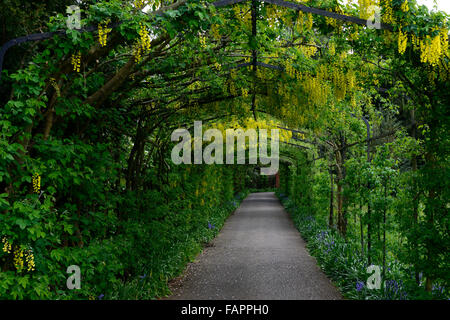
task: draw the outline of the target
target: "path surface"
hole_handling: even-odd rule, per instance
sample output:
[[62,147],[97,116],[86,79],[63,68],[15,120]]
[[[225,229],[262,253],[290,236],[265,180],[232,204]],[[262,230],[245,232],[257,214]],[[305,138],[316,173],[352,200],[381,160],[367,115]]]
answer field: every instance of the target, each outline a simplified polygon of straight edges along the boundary
[[171,284],[173,295],[168,299],[343,299],[338,291],[318,267],[314,258],[310,256],[306,249],[304,241],[290,219],[288,215],[273,192],[251,193],[242,203],[240,207],[226,222],[220,233],[213,241],[211,247],[207,247],[186,270],[184,277]]

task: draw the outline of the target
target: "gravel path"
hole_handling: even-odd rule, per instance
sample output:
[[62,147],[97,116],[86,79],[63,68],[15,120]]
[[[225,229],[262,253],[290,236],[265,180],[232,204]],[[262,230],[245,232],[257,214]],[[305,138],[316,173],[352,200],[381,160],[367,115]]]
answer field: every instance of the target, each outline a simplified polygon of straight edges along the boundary
[[199,255],[194,263],[189,264],[183,277],[171,282],[171,288],[174,294],[167,299],[321,299],[343,299],[340,294],[330,281],[318,267],[314,258],[310,256],[301,237],[286,212],[273,192],[251,193],[242,203],[238,210],[228,219],[220,233],[212,242],[212,246],[208,247]]

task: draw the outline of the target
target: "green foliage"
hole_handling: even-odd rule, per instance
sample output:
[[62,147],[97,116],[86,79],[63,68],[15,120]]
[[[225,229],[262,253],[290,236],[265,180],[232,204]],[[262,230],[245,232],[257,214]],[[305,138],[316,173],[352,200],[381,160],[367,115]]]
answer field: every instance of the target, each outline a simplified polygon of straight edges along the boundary
[[[314,216],[320,228],[327,224],[340,230],[328,233],[339,249],[328,258],[324,243],[311,241],[311,250],[321,257],[321,262],[351,297],[388,297],[387,293],[353,292],[354,281],[362,281],[362,259],[351,256],[353,252],[396,270],[394,280],[403,279],[409,297],[431,297],[420,293],[424,285],[429,293],[440,286],[449,287],[449,224],[448,107],[449,103],[448,52],[430,45],[425,56],[411,40],[413,35],[422,40],[449,29],[448,15],[409,2],[410,11],[401,10],[402,1],[392,1],[392,33],[304,14],[265,3],[258,6],[257,36],[252,36],[249,1],[218,10],[202,1],[153,1],[149,12],[138,11],[131,1],[82,1],[82,27],[115,24],[103,44],[98,31],[66,30],[66,6],[74,3],[45,1],[39,3],[8,0],[2,4],[2,42],[34,32],[65,30],[64,34],[45,40],[14,47],[7,55],[1,80],[0,109],[0,235],[4,247],[0,252],[0,298],[60,299],[83,298],[153,298],[169,294],[167,285],[218,231],[227,215],[236,207],[232,196],[249,188],[268,184],[254,176],[254,166],[174,166],[170,159],[170,133],[177,128],[190,126],[194,120],[227,122],[250,117],[266,117],[300,130],[296,140],[280,148],[284,156],[280,170],[281,192],[289,195],[298,215]],[[358,17],[360,8],[356,4],[340,5],[335,1],[311,0],[307,5]],[[80,265],[83,279],[81,290],[66,291],[67,265]],[[284,68],[285,72],[269,68],[229,68],[250,61],[255,48],[260,61]],[[371,123],[370,165],[360,142],[366,131],[362,116]],[[331,191],[339,200],[337,219],[330,222],[329,208]],[[397,38],[399,29],[409,35],[404,53],[398,51]],[[440,60],[436,66],[422,61],[438,51]],[[302,230],[311,226],[308,219],[297,218]],[[371,250],[365,249],[370,225]],[[418,279],[410,285],[409,273]],[[333,258],[340,264],[334,269]]]

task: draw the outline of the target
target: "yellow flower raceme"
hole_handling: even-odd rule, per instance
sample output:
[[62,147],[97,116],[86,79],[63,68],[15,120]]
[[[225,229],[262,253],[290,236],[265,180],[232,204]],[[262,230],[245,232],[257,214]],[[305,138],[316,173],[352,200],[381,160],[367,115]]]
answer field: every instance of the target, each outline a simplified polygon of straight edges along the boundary
[[81,53],[79,52],[77,53],[72,55],[71,61],[72,67],[73,65],[73,71],[80,72],[81,60]]
[[37,173],[36,172],[33,176],[32,180],[33,184],[33,188],[34,192],[39,194],[41,186],[41,178],[39,174]]
[[410,11],[409,10],[408,0],[403,0],[405,1],[401,4],[400,9],[404,12]]
[[22,248],[18,247],[14,249],[14,260],[13,258],[14,264],[15,266],[18,271],[20,271],[23,269],[24,265],[24,261],[23,256],[24,258],[24,252]]
[[106,46],[107,42],[107,38],[108,34],[109,33],[113,30],[107,27],[110,22],[109,18],[108,20],[103,23],[104,24],[100,23],[98,26],[98,30],[99,42],[102,47]]
[[399,30],[398,39],[398,50],[400,54],[404,54],[405,50],[406,52],[407,42],[408,38],[406,33],[403,33],[402,30]]
[[150,51],[151,45],[151,41],[150,36],[147,29],[143,23],[140,23],[139,35],[140,37],[139,41],[135,48],[135,60],[137,63],[141,61],[142,57],[142,54],[146,54]]
[[373,12],[373,7],[378,4],[376,3],[379,1],[373,0],[358,0],[358,2],[360,10],[360,17],[363,19],[368,19],[372,16]]
[[313,17],[311,13],[308,13],[307,16],[307,20],[305,24],[306,28],[309,30],[311,30],[313,26]]
[[7,253],[11,253],[12,244],[10,243],[6,237],[4,237],[2,238],[3,248],[3,252]]
[[204,36],[200,36],[199,39],[201,48],[205,49],[207,47],[206,44],[206,38]]
[[392,6],[392,0],[381,0],[381,4],[382,4],[384,10],[381,15],[383,22],[390,24],[394,23],[393,11]]
[[26,258],[25,258],[27,266],[27,271],[30,272],[35,270],[35,265],[34,256],[32,250],[27,250],[26,255],[25,253]]
[[146,5],[147,1],[143,0],[135,0],[134,3],[134,4],[137,9],[141,9]]
[[432,65],[432,66],[436,66],[437,65],[442,53],[441,40],[439,35],[432,38],[428,35],[427,35],[425,39],[420,41],[421,58],[421,62],[424,63],[428,63]]

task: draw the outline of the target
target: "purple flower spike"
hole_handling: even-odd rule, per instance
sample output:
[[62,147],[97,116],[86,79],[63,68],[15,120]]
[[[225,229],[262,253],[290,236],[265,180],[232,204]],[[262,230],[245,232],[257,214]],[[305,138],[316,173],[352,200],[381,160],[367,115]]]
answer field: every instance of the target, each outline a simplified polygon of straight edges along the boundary
[[362,290],[364,286],[364,283],[361,281],[357,281],[356,285],[356,289],[358,292]]

